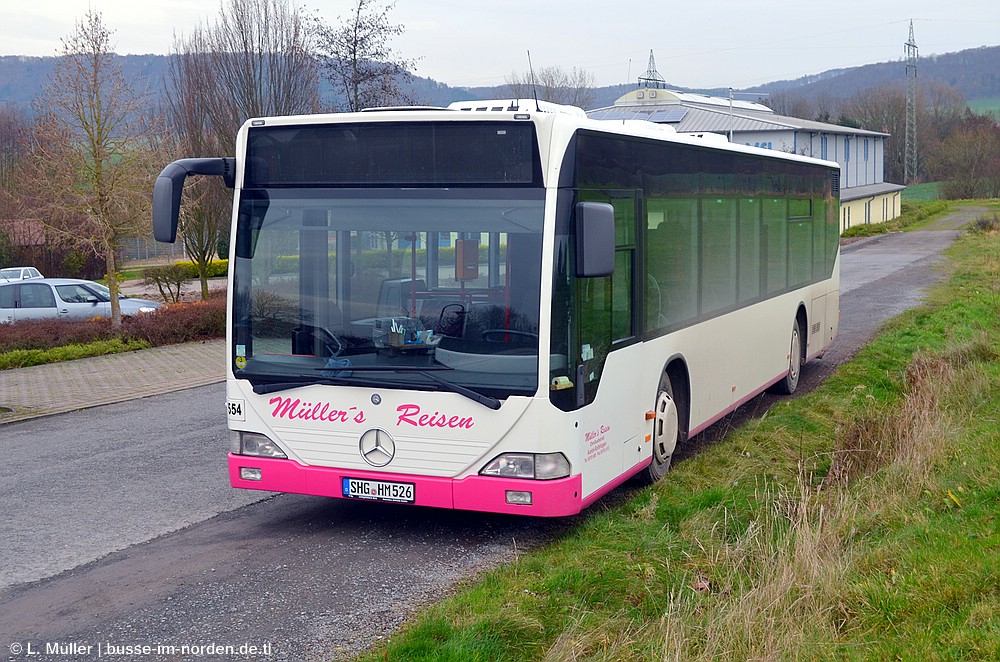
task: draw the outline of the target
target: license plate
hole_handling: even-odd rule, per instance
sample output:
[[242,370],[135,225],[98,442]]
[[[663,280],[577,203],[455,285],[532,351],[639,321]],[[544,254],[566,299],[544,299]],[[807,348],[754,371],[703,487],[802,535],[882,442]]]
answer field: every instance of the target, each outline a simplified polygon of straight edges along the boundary
[[415,484],[350,478],[342,478],[342,493],[345,498],[353,498],[406,503],[413,503],[415,499]]

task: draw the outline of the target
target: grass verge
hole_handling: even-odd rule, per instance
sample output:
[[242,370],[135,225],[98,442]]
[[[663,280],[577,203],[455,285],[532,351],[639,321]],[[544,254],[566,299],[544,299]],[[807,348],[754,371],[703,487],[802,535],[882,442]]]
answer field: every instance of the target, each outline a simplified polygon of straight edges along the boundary
[[108,340],[103,340],[86,343],[76,343],[49,349],[23,349],[0,353],[0,370],[26,367],[118,353],[150,348],[152,344],[144,340],[134,339],[113,338]]
[[1000,236],[989,228],[963,236],[950,251],[955,270],[948,282],[935,289],[926,305],[891,321],[880,336],[812,393],[776,404],[768,413],[675,467],[667,478],[613,509],[596,505],[567,536],[486,574],[423,613],[364,660],[579,660],[1000,659],[1000,442]]
[[897,217],[882,223],[862,224],[853,226],[843,231],[842,238],[850,238],[865,237],[902,231],[908,229],[914,229],[951,209],[951,203],[941,200],[929,200],[925,201],[913,200],[904,200],[901,206],[901,214]]
[[914,185],[907,185],[902,192],[902,197],[905,202],[927,202],[941,199],[941,182],[933,182]]

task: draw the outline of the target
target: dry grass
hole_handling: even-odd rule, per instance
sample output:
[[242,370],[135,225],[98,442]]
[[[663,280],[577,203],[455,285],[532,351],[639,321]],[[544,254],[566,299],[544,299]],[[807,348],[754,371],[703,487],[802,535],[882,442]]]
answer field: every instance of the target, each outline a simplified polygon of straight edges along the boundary
[[874,407],[859,418],[845,425],[840,435],[840,444],[834,451],[831,467],[825,482],[828,487],[845,487],[855,481],[871,475],[882,468],[895,465],[912,478],[914,485],[920,483],[941,444],[940,439],[947,434],[948,418],[941,408],[941,395],[954,380],[955,372],[952,362],[954,358],[918,356],[908,368],[906,376],[907,390],[901,405],[890,413]]
[[954,425],[944,400],[958,388],[971,392],[989,386],[985,380],[977,380],[965,369],[971,357],[989,350],[987,339],[982,338],[937,356],[917,356],[906,372],[906,397],[890,410],[872,408],[843,427],[828,475],[818,484],[802,470],[792,489],[765,483],[755,491],[754,499],[764,506],[760,515],[735,533],[726,518],[714,528],[710,538],[701,542],[702,554],[686,586],[673,592],[656,634],[661,643],[656,658],[664,660],[791,660],[836,657],[838,643],[852,624],[851,616],[844,607],[843,578],[850,570],[857,554],[856,536],[877,515],[909,503],[925,488],[931,469],[946,449]]

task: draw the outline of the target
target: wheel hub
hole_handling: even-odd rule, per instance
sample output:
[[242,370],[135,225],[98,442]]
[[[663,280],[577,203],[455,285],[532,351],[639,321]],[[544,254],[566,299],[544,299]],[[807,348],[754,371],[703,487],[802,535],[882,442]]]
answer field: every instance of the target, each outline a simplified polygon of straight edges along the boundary
[[679,422],[677,408],[675,403],[668,393],[660,392],[656,405],[656,416],[654,420],[653,443],[653,453],[657,460],[661,462],[671,457],[676,446],[679,426]]

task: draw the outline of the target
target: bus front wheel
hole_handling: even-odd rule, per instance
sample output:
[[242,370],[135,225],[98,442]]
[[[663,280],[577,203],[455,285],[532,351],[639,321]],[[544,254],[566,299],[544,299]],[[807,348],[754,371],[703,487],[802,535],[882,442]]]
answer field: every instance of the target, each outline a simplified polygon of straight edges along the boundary
[[673,453],[683,434],[681,430],[681,419],[672,384],[668,375],[663,374],[656,398],[654,414],[652,438],[652,460],[650,464],[641,475],[642,481],[650,484],[659,480],[669,470]]

